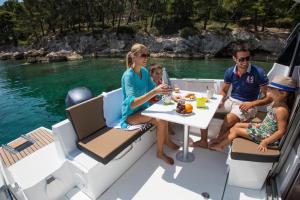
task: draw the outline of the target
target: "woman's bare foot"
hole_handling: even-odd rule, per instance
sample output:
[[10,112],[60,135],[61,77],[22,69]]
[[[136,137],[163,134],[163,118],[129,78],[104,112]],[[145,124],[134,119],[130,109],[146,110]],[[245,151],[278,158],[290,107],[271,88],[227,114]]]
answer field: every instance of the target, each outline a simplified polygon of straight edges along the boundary
[[224,152],[224,147],[222,147],[218,145],[212,145],[214,146],[210,146],[209,149],[212,150],[222,152]]
[[163,153],[161,154],[160,155],[158,152],[157,157],[163,160],[168,164],[173,165],[174,163],[174,162],[173,158],[170,157]]
[[202,140],[202,139],[198,141],[197,141],[192,144],[192,147],[197,147],[208,148],[208,142],[206,140]]
[[175,150],[177,150],[181,147],[179,146],[173,142],[171,141],[167,142],[166,144],[170,149]]

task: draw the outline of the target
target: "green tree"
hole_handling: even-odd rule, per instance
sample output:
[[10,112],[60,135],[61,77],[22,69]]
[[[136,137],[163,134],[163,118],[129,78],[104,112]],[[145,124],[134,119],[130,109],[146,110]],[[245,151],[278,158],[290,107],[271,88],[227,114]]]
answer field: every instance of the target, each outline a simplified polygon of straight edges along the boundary
[[0,42],[1,44],[5,44],[13,42],[17,41],[15,40],[14,29],[14,25],[15,25],[13,17],[13,13],[6,11],[0,11],[0,30],[1,28],[0,37]]

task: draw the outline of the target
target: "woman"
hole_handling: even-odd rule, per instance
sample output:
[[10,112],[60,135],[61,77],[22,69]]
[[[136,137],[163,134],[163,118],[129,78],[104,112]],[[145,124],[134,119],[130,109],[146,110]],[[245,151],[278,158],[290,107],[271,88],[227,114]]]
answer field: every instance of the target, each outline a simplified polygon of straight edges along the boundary
[[124,73],[121,80],[123,95],[122,111],[121,128],[127,128],[129,124],[131,125],[144,123],[149,122],[157,126],[157,157],[163,160],[169,164],[174,164],[174,160],[170,157],[165,154],[163,150],[164,143],[170,148],[176,150],[180,147],[170,141],[168,135],[168,123],[165,121],[157,119],[153,119],[149,117],[141,115],[141,111],[149,107],[149,100],[159,94],[167,94],[169,91],[167,85],[161,84],[156,87],[150,76],[148,72],[144,66],[147,64],[148,58],[148,51],[147,47],[141,44],[134,44],[131,49],[127,54],[126,59],[127,69]]

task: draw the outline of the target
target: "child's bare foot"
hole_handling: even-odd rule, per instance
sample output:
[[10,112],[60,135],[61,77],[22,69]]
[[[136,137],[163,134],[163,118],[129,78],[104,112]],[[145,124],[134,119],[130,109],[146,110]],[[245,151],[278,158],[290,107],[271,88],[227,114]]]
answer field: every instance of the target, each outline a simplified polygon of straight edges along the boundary
[[192,145],[192,147],[197,147],[208,148],[208,142],[205,140],[201,140],[194,142]]
[[173,165],[174,163],[174,162],[173,158],[170,157],[163,153],[161,154],[160,155],[158,152],[157,157],[163,160],[168,164]]
[[214,146],[210,146],[209,149],[212,150],[222,152],[224,152],[224,147],[222,147],[218,145],[212,145]]
[[177,150],[181,147],[179,146],[173,142],[171,141],[167,142],[166,144],[170,149],[175,150]]

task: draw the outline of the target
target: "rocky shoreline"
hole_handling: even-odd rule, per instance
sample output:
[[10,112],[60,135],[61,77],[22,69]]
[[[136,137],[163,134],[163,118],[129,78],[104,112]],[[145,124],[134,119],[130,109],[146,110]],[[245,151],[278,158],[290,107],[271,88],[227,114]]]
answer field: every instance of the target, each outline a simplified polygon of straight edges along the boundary
[[285,45],[285,41],[288,36],[288,32],[275,33],[271,31],[255,33],[241,29],[236,29],[232,31],[222,31],[218,30],[212,31],[207,31],[200,34],[183,38],[178,35],[156,37],[148,34],[139,32],[134,35],[127,34],[103,33],[101,35],[79,34],[69,34],[65,36],[55,36],[43,38],[38,42],[30,46],[10,47],[0,47],[0,60],[7,60],[11,59],[16,60],[20,60],[24,59],[27,63],[44,63],[62,61],[68,61],[81,59],[85,57],[123,57],[134,42],[142,43],[149,47],[151,53],[151,57],[160,58],[194,58],[198,59],[209,58],[222,58],[231,57],[232,44],[237,41],[248,41],[252,53],[255,60],[272,61],[276,59]]

